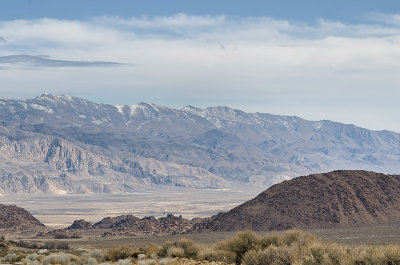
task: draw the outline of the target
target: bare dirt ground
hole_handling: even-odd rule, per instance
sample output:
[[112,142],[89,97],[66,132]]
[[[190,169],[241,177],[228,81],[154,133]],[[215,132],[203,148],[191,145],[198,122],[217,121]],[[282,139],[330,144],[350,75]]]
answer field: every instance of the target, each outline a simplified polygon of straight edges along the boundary
[[140,217],[152,215],[158,218],[168,214],[181,215],[186,218],[203,217],[209,217],[221,211],[227,211],[248,200],[253,198],[261,192],[261,189],[251,186],[243,186],[239,188],[218,190],[214,189],[210,190],[183,189],[177,188],[149,189],[139,190],[135,193],[122,195],[99,194],[48,196],[50,195],[13,195],[0,197],[0,203],[5,204],[14,204],[27,210],[48,227],[53,228],[63,228],[71,225],[74,220],[83,219],[93,222],[97,222],[106,217],[130,214]]
[[321,238],[327,240],[336,242],[341,244],[350,245],[379,245],[396,244],[400,244],[400,224],[395,224],[391,225],[380,225],[361,227],[344,228],[324,229],[320,229],[310,230],[308,231],[317,235]]

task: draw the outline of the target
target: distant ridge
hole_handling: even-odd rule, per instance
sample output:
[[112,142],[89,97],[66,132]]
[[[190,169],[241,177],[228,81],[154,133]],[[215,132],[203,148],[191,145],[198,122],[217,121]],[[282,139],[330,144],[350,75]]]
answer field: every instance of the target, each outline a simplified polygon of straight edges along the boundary
[[352,125],[329,121],[310,121],[294,116],[282,116],[263,113],[249,113],[223,106],[211,107],[203,109],[187,106],[180,110],[154,104],[144,103],[129,105],[116,105],[100,104],[68,95],[59,96],[48,94],[43,94],[35,98],[19,100],[0,98],[0,194],[21,193],[40,193],[61,195],[71,193],[131,193],[140,188],[167,186],[202,189],[227,188],[238,183],[266,187],[297,176],[342,169],[356,169],[390,173],[400,172],[400,134],[395,132],[369,130]]
[[26,210],[22,208],[18,207],[14,205],[6,205],[0,204],[0,230],[3,231],[22,232],[44,227],[44,225]]
[[400,223],[400,175],[388,175],[365,171],[340,170],[322,174],[317,174],[295,178],[272,186],[253,199],[240,205],[228,212],[219,214],[198,225],[194,230],[229,231],[249,229],[256,230],[281,230],[295,228],[321,228],[346,227],[394,223]]

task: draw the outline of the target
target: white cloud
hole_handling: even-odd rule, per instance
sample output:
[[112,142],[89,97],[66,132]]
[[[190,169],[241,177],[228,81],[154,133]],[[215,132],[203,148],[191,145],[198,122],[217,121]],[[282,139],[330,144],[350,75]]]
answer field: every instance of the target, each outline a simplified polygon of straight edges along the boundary
[[[84,21],[75,21],[48,19],[8,21],[0,22],[0,35],[8,41],[1,44],[0,56],[19,54],[47,54],[54,58],[70,61],[109,61],[136,65],[132,67],[104,69],[36,69],[16,68],[0,70],[0,94],[10,97],[31,97],[45,91],[53,93],[68,93],[104,102],[117,103],[134,103],[140,101],[148,101],[179,107],[189,104],[201,106],[216,105],[228,105],[254,111],[299,115],[311,119],[331,119],[357,124],[371,128],[400,130],[397,119],[393,113],[400,111],[400,105],[391,99],[400,97],[398,86],[400,79],[400,15],[371,14],[367,24],[346,24],[335,21],[319,20],[312,24],[265,18],[243,18],[220,16],[191,16],[180,14],[171,17],[148,17],[125,19],[114,17],[102,17]],[[376,113],[383,114],[386,118],[378,118]]]

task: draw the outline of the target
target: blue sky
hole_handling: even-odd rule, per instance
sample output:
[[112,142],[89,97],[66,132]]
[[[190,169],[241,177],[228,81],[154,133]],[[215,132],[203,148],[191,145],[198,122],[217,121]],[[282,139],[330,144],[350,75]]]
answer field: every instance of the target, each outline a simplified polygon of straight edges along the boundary
[[62,0],[2,0],[0,14],[1,20],[20,19],[32,19],[46,17],[66,19],[85,19],[96,16],[113,15],[124,17],[141,16],[145,15],[152,16],[166,16],[181,13],[196,15],[220,15],[243,16],[265,16],[280,19],[287,19],[311,22],[319,18],[352,22],[363,20],[364,15],[371,12],[384,13],[395,13],[399,11],[400,5],[399,1],[393,0],[382,0],[378,1],[368,0],[309,0],[305,1],[291,0],[270,1],[266,0],[249,0],[245,1],[229,0],[204,0],[200,1],[188,0],[74,0]]
[[29,98],[43,93],[68,94],[110,104],[132,104],[145,101],[180,109],[188,104],[200,107],[224,105],[253,112],[265,112],[284,115],[294,115],[313,120],[327,119],[354,124],[373,129],[388,129],[400,132],[399,114],[400,82],[400,2],[396,1],[239,1],[143,1],[101,0],[71,1],[43,0],[2,0],[0,12],[0,97]]

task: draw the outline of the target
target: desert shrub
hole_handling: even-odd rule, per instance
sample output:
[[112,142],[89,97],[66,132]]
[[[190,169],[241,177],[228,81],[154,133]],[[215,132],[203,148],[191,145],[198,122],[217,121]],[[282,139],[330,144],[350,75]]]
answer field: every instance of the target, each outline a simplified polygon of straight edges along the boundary
[[[195,243],[191,240],[183,238],[173,242],[168,242],[164,244],[161,248],[158,253],[160,257],[171,257],[170,254],[179,254],[180,250],[178,249],[182,249],[183,252],[181,257],[192,259],[196,258],[198,254],[198,248]],[[169,249],[173,249],[172,253]]]
[[233,263],[234,263],[236,258],[236,254],[234,252],[227,250],[215,247],[213,248],[204,248],[199,251],[198,255],[198,259],[203,261],[216,262],[223,262],[228,264]]
[[132,264],[130,259],[120,259],[122,260],[117,260],[119,261],[115,264],[118,265],[128,265]]
[[158,253],[160,249],[158,246],[154,245],[150,244],[152,245],[149,245],[148,247],[144,249],[144,253],[149,257],[154,258],[156,258]]
[[320,247],[314,247],[309,249],[311,255],[304,257],[304,264],[307,265],[325,264],[328,263],[327,256],[324,248]]
[[280,244],[279,235],[280,234],[274,233],[270,234],[269,234],[261,238],[259,243],[261,247],[262,248],[266,248],[272,245],[277,246]]
[[22,264],[27,265],[41,265],[42,263],[40,261],[36,260],[32,261],[23,261]]
[[385,264],[392,265],[400,265],[400,247],[391,245],[391,246],[382,247],[380,251],[383,252],[383,259],[385,263]]
[[162,258],[160,259],[159,259],[158,263],[161,265],[166,265],[171,263],[172,261],[172,259],[170,258]]
[[184,249],[183,249],[180,247],[173,246],[169,248],[168,247],[167,256],[173,258],[180,257],[184,257]]
[[351,254],[344,248],[335,244],[333,244],[328,247],[327,255],[331,264],[336,265],[347,264],[351,259]]
[[0,242],[0,255],[4,255],[3,256],[7,254],[8,253],[9,247],[6,243],[7,242],[1,241]]
[[237,235],[220,243],[220,248],[223,249],[234,252],[236,255],[235,262],[237,265],[241,264],[243,256],[246,252],[261,247],[261,241],[262,243],[261,237],[255,234],[254,232],[250,231],[243,231],[245,232],[240,232],[236,234]]
[[83,264],[92,265],[97,265],[99,264],[97,260],[95,258],[91,257],[89,258],[88,258],[86,262]]
[[283,232],[280,236],[280,240],[281,244],[289,246],[290,245],[295,242],[298,242],[300,238],[304,233],[299,230],[290,230]]
[[251,250],[246,253],[243,257],[243,264],[246,265],[268,265],[266,264],[273,265],[291,265],[292,263],[290,256],[290,249],[287,247],[281,247],[271,246],[266,249],[262,250]]
[[3,257],[1,261],[6,263],[13,264],[17,262],[19,262],[26,256],[21,253],[11,253],[7,254],[7,255]]
[[308,255],[304,254],[302,258],[304,263],[302,264],[307,265],[328,264],[335,265],[354,264],[353,259],[355,252],[351,249],[335,244],[329,243],[318,242],[309,248]]
[[400,265],[400,246],[396,246],[390,245],[392,246],[375,247],[365,248],[361,251],[354,257],[353,264],[358,265],[370,265],[374,264],[381,265]]
[[80,258],[74,255],[65,253],[53,253],[55,254],[50,254],[50,255],[43,258],[42,263],[44,265],[57,264],[64,265],[77,264],[81,264],[81,262]]
[[90,264],[88,263],[95,265],[94,261],[96,261],[96,265],[99,262],[103,262],[106,260],[105,255],[103,252],[99,251],[92,251],[85,253],[82,255],[81,256],[81,260],[83,264]]
[[23,259],[22,263],[25,265],[37,265],[41,264],[41,262],[43,258],[43,256],[36,253],[33,253],[28,255]]
[[149,259],[145,259],[147,260],[139,260],[137,261],[137,265],[154,265],[158,264],[157,261],[158,260]]
[[122,246],[120,247],[114,248],[109,250],[106,255],[106,260],[109,261],[115,261],[133,258],[137,258],[138,254],[140,254],[140,252],[139,250],[130,248],[126,246]]

